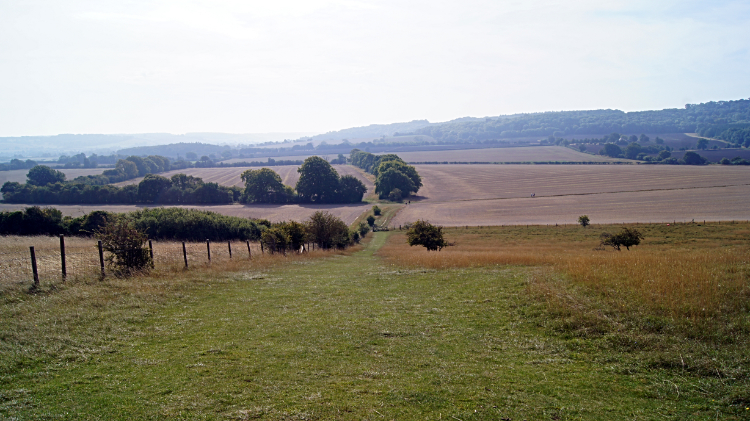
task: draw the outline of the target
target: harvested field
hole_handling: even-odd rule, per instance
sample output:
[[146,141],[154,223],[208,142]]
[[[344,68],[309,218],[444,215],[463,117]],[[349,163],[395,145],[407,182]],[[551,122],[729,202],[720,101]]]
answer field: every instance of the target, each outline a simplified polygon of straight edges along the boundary
[[[22,170],[0,171],[0,185],[1,185],[8,181],[22,183],[26,183],[27,179],[26,177],[29,171],[27,168]],[[103,174],[101,173],[108,168],[93,168],[89,169],[62,169],[58,170],[65,174],[68,181],[80,176],[95,175]]]
[[407,162],[489,162],[493,163],[512,162],[544,162],[548,161],[567,162],[604,162],[627,161],[623,159],[618,159],[582,153],[562,146],[536,146],[534,147],[521,147],[474,149],[438,151],[399,152],[398,155]]
[[422,218],[445,226],[523,224],[575,223],[579,215],[588,214],[595,223],[708,220],[750,220],[750,167],[707,166],[703,167],[672,166],[568,166],[421,165],[416,167],[423,178],[424,186],[419,193],[420,200],[414,200],[394,218],[393,224],[402,224]]
[[[225,215],[249,218],[267,219],[273,222],[290,221],[288,220],[302,221],[306,219],[316,211],[326,211],[340,218],[349,225],[363,212],[372,206],[368,203],[361,204],[339,205],[299,205],[295,204],[283,205],[242,205],[238,204],[228,205],[194,206],[189,205],[181,206],[169,206],[193,209],[198,209],[215,212]],[[110,212],[128,212],[145,208],[159,206],[125,205],[48,205],[61,211],[63,215],[77,217],[95,210],[102,210]],[[0,211],[9,211],[20,210],[33,205],[23,204],[0,204]]]
[[[233,167],[229,168],[193,168],[171,171],[159,174],[167,178],[180,173],[202,178],[206,182],[212,182],[227,186],[234,186],[243,187],[244,185],[240,177],[243,172],[249,169],[259,169],[265,167]],[[284,184],[289,186],[294,187],[299,179],[298,166],[291,165],[289,166],[274,166],[268,167],[279,174]],[[353,175],[362,181],[370,192],[375,189],[373,182],[366,178],[360,170],[350,165],[333,165],[334,169],[338,172],[340,176],[347,175]],[[142,177],[114,184],[120,186],[139,183],[142,179]]]

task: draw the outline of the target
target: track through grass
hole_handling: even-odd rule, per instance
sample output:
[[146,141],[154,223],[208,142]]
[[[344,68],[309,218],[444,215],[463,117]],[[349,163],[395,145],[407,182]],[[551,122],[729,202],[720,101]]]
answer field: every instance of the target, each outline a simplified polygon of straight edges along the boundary
[[[204,279],[197,285],[177,292],[163,304],[155,305],[138,317],[123,317],[123,332],[112,332],[112,346],[81,358],[37,360],[2,373],[0,384],[0,416],[21,419],[357,419],[457,419],[461,420],[532,419],[713,419],[728,410],[724,404],[685,390],[686,386],[666,371],[625,371],[618,355],[551,336],[537,322],[544,310],[523,295],[530,269],[510,266],[441,270],[400,268],[386,264],[374,254],[386,241],[389,233],[375,233],[365,249],[352,255],[296,263],[262,272],[244,272]],[[108,317],[106,309],[99,309],[101,317]]]

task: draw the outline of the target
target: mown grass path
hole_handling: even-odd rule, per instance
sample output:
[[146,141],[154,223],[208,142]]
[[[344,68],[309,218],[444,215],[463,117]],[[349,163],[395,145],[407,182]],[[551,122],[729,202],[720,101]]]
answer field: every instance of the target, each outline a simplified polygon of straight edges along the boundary
[[622,373],[615,357],[578,350],[547,334],[533,322],[535,310],[523,296],[528,269],[508,267],[437,271],[405,270],[384,265],[374,253],[387,239],[387,233],[376,233],[366,249],[350,256],[340,256],[290,265],[263,273],[236,273],[231,279],[203,285],[143,319],[135,320],[137,334],[124,336],[109,353],[97,354],[85,361],[55,361],[42,368],[19,371],[10,384],[5,380],[1,415],[23,419],[311,419],[457,419],[462,420],[507,419],[680,419],[698,410],[705,412],[708,404],[681,400],[677,389],[654,373]]

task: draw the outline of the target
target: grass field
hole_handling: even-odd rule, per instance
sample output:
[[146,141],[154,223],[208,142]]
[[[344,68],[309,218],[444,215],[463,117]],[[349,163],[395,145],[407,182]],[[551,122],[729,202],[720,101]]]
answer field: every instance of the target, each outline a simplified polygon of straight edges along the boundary
[[[275,257],[255,263],[202,267],[125,280],[72,282],[38,294],[3,294],[0,303],[0,417],[15,419],[321,419],[598,420],[623,419],[747,419],[750,409],[750,356],[748,308],[750,265],[747,260],[750,225],[720,225],[638,226],[647,234],[643,244],[631,252],[593,251],[599,231],[618,227],[449,229],[446,237],[456,245],[436,254],[403,246],[403,233],[372,233],[364,250],[328,255]],[[708,312],[696,307],[700,291],[704,291]],[[581,277],[581,260],[595,270]],[[633,263],[653,262],[641,271]],[[653,294],[650,284],[666,290]],[[696,263],[705,270],[693,273]]]
[[440,151],[399,152],[398,155],[407,162],[526,162],[556,161],[561,162],[604,162],[627,161],[623,159],[617,159],[601,156],[582,153],[560,146],[536,146],[534,147],[518,147],[475,149]]

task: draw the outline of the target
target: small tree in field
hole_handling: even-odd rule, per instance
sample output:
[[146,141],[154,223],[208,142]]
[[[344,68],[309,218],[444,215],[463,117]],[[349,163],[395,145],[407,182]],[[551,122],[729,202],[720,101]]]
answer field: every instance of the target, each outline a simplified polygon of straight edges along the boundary
[[586,215],[580,215],[578,219],[578,223],[585,228],[586,226],[590,225],[590,218]]
[[109,253],[106,259],[109,267],[113,269],[116,275],[121,276],[129,276],[136,272],[146,271],[150,267],[151,261],[149,250],[146,246],[147,236],[133,227],[131,222],[123,218],[118,218],[107,222],[98,233],[97,237],[102,241],[102,246],[103,250]]
[[617,251],[621,250],[621,246],[625,246],[628,251],[629,247],[639,245],[641,240],[645,238],[643,236],[638,230],[624,227],[620,233],[614,235],[604,232],[600,237],[602,246],[610,246]]
[[438,251],[447,246],[447,244],[443,238],[442,227],[433,225],[426,221],[419,220],[412,224],[407,233],[407,241],[410,246],[421,245],[425,247],[429,251]]

